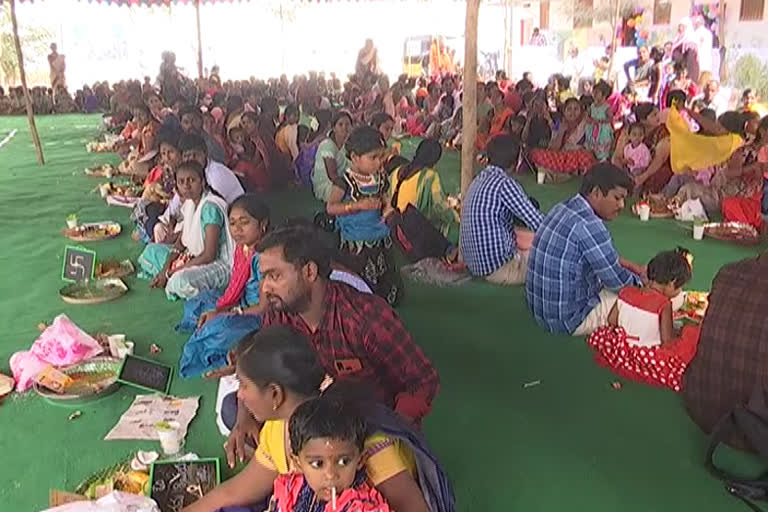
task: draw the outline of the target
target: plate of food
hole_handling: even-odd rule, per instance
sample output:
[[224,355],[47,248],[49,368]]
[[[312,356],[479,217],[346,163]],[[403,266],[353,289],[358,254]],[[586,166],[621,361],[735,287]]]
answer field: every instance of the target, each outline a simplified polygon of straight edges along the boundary
[[141,194],[141,186],[132,184],[122,184],[111,182],[109,182],[109,190],[108,188],[109,195],[115,196],[132,197],[139,197]]
[[709,223],[704,225],[704,235],[711,238],[743,245],[755,245],[760,243],[760,235],[754,227],[748,224],[736,222],[722,222],[718,223]]
[[97,263],[95,275],[100,279],[109,278],[122,278],[134,273],[135,269],[131,261],[127,260],[120,261],[116,260],[106,260]]
[[60,296],[64,302],[82,305],[95,304],[107,302],[117,299],[127,293],[128,288],[122,280],[118,278],[108,278],[86,281],[82,281],[70,284],[59,290]]
[[97,499],[113,491],[119,491],[139,495],[144,494],[149,495],[149,474],[145,471],[138,471],[132,468],[131,460],[128,458],[118,463],[103,469],[92,475],[78,485],[74,492],[90,499]]
[[650,206],[650,218],[669,218],[674,217],[674,207],[667,198],[652,196],[648,198],[648,203]]
[[684,300],[682,305],[679,310],[674,312],[673,317],[674,321],[686,321],[698,324],[702,321],[706,313],[708,306],[708,292],[698,291],[686,291],[684,294]]
[[67,384],[58,393],[42,385],[38,382],[33,382],[33,388],[37,394],[47,400],[63,405],[76,405],[95,398],[106,395],[116,390],[118,386],[117,379],[122,362],[119,358],[98,356],[57,370],[68,377]]
[[86,175],[93,177],[102,178],[102,177],[111,178],[115,174],[117,174],[117,170],[115,168],[112,164],[106,163],[107,164],[98,165],[93,167],[87,168],[86,167],[84,171]]
[[63,229],[62,234],[74,241],[83,242],[94,241],[98,241],[116,237],[120,234],[121,230],[120,224],[114,221],[104,221],[100,222],[82,224],[74,228]]

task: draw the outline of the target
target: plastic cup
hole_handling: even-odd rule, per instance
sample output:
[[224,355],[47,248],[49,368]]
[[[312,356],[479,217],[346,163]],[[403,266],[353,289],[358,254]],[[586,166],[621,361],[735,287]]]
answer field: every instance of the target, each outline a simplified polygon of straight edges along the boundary
[[100,194],[102,198],[106,198],[109,193],[110,188],[109,184],[101,184],[99,188]]
[[650,218],[650,214],[651,210],[650,205],[646,204],[639,205],[638,212],[638,213],[640,220],[644,222],[649,220]]
[[704,232],[705,228],[703,224],[694,224],[693,229],[693,239],[696,240],[702,240],[704,235]]
[[70,230],[71,229],[77,228],[78,224],[78,220],[76,219],[69,219],[65,222],[67,222],[67,226]]
[[122,334],[115,334],[107,337],[110,354],[114,357],[119,357],[119,350],[125,347],[126,341],[126,335]]
[[116,352],[118,358],[123,359],[128,355],[134,353],[134,342],[130,341],[125,341],[122,345],[118,345]]
[[538,171],[537,174],[537,184],[542,185],[545,183],[546,174],[542,171]]
[[181,451],[183,443],[183,437],[182,437],[179,423],[175,421],[168,421],[156,424],[157,431],[162,450],[165,455],[176,455]]

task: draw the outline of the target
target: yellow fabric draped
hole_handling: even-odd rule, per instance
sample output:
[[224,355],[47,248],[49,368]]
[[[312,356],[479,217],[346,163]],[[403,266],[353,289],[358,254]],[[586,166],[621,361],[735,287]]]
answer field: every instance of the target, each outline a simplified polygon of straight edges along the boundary
[[692,133],[679,111],[674,105],[669,111],[666,126],[670,134],[670,160],[672,171],[678,174],[685,172],[702,170],[722,163],[728,160],[735,150],[742,146],[744,142],[740,136],[733,134],[710,136]]

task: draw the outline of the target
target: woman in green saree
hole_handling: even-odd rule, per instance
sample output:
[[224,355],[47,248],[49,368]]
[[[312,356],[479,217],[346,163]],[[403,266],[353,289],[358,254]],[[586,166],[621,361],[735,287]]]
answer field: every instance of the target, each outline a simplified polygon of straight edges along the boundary
[[459,232],[459,215],[449,204],[441,184],[439,176],[434,167],[442,156],[442,147],[438,141],[431,139],[425,139],[418,146],[412,162],[403,165],[393,171],[390,176],[390,189],[392,193],[392,199],[391,204],[401,212],[410,204],[417,208],[454,246],[457,244]]

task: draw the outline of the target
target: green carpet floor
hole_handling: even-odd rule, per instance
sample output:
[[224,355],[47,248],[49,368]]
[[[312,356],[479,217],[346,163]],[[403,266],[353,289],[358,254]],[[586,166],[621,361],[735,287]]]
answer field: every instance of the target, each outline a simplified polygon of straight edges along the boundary
[[[697,511],[739,511],[744,509],[702,467],[706,439],[685,413],[680,398],[670,391],[629,383],[615,391],[610,384],[617,378],[594,364],[584,340],[546,334],[535,325],[525,306],[522,289],[474,283],[454,290],[410,285],[399,313],[441,373],[442,389],[424,428],[441,457],[455,485],[460,511],[515,511],[528,512],[566,510],[598,512]],[[128,209],[109,207],[92,191],[99,181],[83,175],[83,167],[116,159],[114,155],[85,153],[84,144],[97,133],[98,116],[64,116],[37,118],[48,164],[38,168],[25,118],[0,118],[0,140],[14,128],[19,132],[0,151],[0,370],[7,373],[10,354],[27,348],[37,336],[37,325],[63,312],[86,330],[125,333],[137,343],[137,354],[146,355],[153,341],[165,349],[156,359],[175,366],[185,338],[173,332],[182,304],[165,301],[164,294],[131,277],[126,280],[132,291],[122,300],[98,306],[70,306],[58,299],[64,239],[59,233],[68,214],[76,211],[81,221],[119,220],[125,232],[115,240],[91,244],[101,258],[137,258],[142,248],[131,240]],[[136,394],[126,387],[101,401],[81,408],[83,415],[75,421],[66,420],[71,410],[50,405],[30,393],[10,397],[0,407],[0,509],[14,512],[33,512],[46,507],[49,488],[70,490],[90,474],[138,449],[160,449],[156,443],[101,440]],[[643,263],[660,250],[684,244],[696,255],[692,289],[708,289],[716,270],[724,264],[758,252],[713,241],[694,242],[673,220],[641,223],[626,212],[609,226],[622,255]],[[200,408],[187,436],[187,447],[202,456],[222,456],[222,442],[213,416],[216,382],[176,379],[170,391],[179,396],[201,395]],[[276,218],[312,212],[318,207],[307,191],[288,191],[269,198]],[[522,180],[528,192],[539,199],[544,209],[574,193],[576,185],[538,186],[529,178]],[[459,184],[458,156],[451,152],[439,164],[444,183],[453,192]],[[727,451],[721,458],[743,470],[756,469],[755,460]],[[542,384],[525,389],[522,384],[536,379]]]

